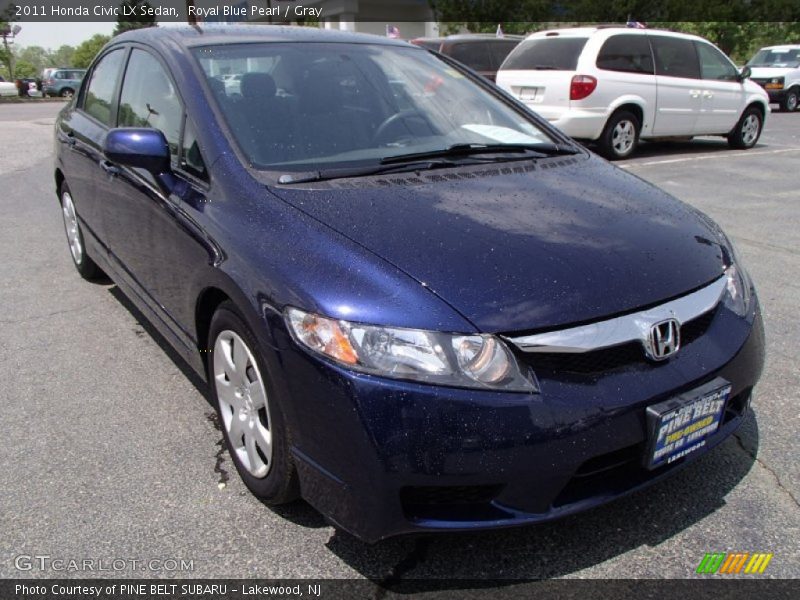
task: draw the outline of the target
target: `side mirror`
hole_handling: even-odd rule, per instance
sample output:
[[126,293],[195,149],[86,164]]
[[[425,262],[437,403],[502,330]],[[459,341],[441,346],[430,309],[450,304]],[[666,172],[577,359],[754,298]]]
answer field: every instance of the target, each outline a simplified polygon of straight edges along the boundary
[[146,128],[118,128],[108,131],[103,146],[103,151],[107,159],[115,164],[144,169],[153,174],[156,178],[170,172],[170,152],[168,144],[162,132],[156,129]]
[[751,70],[749,66],[744,66],[741,70],[739,74],[739,78],[741,82],[751,77]]

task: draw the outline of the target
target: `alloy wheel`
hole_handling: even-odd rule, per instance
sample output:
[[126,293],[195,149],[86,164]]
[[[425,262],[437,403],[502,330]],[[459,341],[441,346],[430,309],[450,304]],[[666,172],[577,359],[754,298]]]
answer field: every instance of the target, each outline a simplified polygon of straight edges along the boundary
[[635,125],[629,120],[622,120],[617,123],[612,132],[612,145],[617,156],[623,156],[630,152],[635,142]]
[[272,436],[268,402],[264,382],[253,354],[243,339],[232,330],[224,330],[217,337],[213,351],[213,366],[216,394],[218,399],[222,421],[231,446],[241,464],[252,477],[263,478],[269,473],[272,462]]
[[80,265],[83,260],[83,248],[81,240],[79,225],[75,209],[70,192],[64,192],[62,195],[62,209],[63,217],[67,238],[72,256],[75,264]]
[[760,122],[758,118],[755,114],[751,113],[746,117],[742,127],[742,140],[745,145],[749,146],[755,142],[758,136],[760,128]]

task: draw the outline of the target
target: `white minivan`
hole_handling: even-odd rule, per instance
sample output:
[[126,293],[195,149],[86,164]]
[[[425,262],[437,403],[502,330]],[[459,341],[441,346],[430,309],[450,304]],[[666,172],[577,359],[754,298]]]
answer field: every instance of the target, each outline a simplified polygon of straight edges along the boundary
[[769,99],[763,88],[748,80],[749,68],[740,72],[725,54],[703,38],[666,31],[600,26],[536,32],[529,36],[512,51],[501,66],[497,76],[498,85],[573,138],[597,142],[600,153],[610,159],[626,158],[634,152],[640,139],[650,139],[715,135],[725,136],[733,148],[750,148],[758,142],[769,107]]

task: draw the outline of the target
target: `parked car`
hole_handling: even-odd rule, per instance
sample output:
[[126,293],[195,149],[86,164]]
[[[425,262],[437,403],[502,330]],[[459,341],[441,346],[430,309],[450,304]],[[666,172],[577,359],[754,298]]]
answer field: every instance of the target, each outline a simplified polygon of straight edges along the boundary
[[665,31],[634,29],[622,27],[593,27],[545,31],[532,34],[507,57],[498,74],[498,84],[529,107],[574,138],[596,142],[600,153],[610,159],[626,158],[633,154],[640,140],[715,135],[726,136],[732,148],[749,149],[757,143],[769,110],[767,95],[758,85],[748,80],[749,69],[740,72],[725,54],[703,38]]
[[780,104],[782,110],[790,112],[797,110],[800,93],[800,45],[787,45],[762,48],[747,64],[751,71],[751,79],[765,89],[769,96],[770,101]]
[[524,37],[520,36],[508,35],[501,37],[485,34],[459,34],[440,38],[417,38],[410,41],[411,43],[440,53],[449,56],[476,71],[491,81],[495,81],[497,70],[507,56],[519,43]]
[[86,72],[86,69],[59,69],[53,70],[43,82],[44,94],[50,96],[58,96],[67,98],[71,98],[79,88],[82,80]]
[[[54,179],[72,262],[85,279],[106,272],[200,376],[206,379],[233,462],[247,487],[267,504],[285,503],[300,495],[338,526],[369,542],[400,533],[496,528],[544,521],[596,506],[665,477],[719,445],[741,425],[763,366],[764,340],[759,305],[752,283],[723,231],[705,215],[597,157],[455,61],[394,39],[318,29],[231,26],[206,32],[187,27],[139,29],[115,37],[96,57],[79,97],[57,117]],[[250,65],[242,77],[241,98],[228,97],[219,76],[235,64]]]
[[6,81],[1,75],[0,77],[0,96],[14,96],[18,95],[18,90],[15,83]]
[[35,78],[21,78],[15,80],[15,83],[19,96],[24,97],[41,97],[42,95],[41,91],[42,81]]

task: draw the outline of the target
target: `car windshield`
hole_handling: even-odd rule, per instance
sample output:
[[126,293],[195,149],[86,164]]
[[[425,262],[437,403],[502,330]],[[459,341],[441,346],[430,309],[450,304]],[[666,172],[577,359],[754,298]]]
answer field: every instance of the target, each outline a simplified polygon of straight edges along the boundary
[[[553,144],[553,140],[534,122],[437,57],[421,49],[374,44],[310,43],[257,43],[201,47],[194,50],[212,92],[239,146],[253,168],[283,173],[377,164],[392,157],[443,150],[459,145],[533,144]],[[225,74],[241,74],[239,87],[225,86]]]
[[747,64],[752,67],[780,67],[797,68],[800,64],[800,48],[787,48],[783,49],[761,49]]

